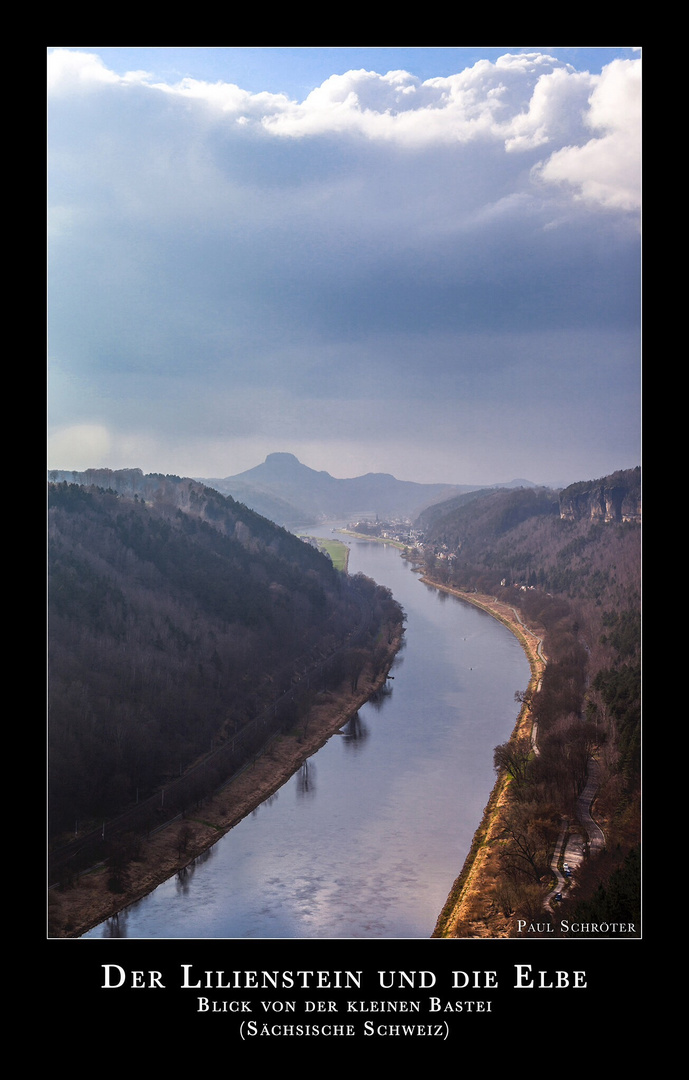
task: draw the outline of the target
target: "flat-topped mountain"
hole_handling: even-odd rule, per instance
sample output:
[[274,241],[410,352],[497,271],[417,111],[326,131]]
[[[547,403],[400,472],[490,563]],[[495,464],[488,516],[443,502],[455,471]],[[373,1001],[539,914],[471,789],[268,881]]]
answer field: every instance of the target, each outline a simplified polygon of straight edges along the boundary
[[427,506],[474,489],[475,485],[427,484],[400,480],[388,473],[370,473],[349,479],[337,479],[327,472],[314,470],[303,464],[292,453],[270,453],[262,464],[239,474],[221,479],[205,478],[202,482],[242,502],[275,521],[286,526],[367,514],[389,517],[413,518]]

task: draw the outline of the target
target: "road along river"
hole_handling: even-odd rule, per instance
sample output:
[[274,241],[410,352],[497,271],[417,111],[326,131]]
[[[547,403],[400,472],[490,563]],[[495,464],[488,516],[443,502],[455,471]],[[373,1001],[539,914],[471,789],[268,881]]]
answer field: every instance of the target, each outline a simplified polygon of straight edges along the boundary
[[[494,783],[493,747],[509,738],[519,709],[514,692],[526,689],[531,671],[519,642],[506,627],[486,613],[422,582],[393,546],[341,537],[350,545],[349,573],[361,572],[389,588],[408,614],[405,642],[393,666],[386,696],[365,705],[341,733],[333,736],[288,783],[189,867],[134,905],[89,932],[85,937],[175,938],[428,938],[460,870]],[[332,538],[332,525],[313,532]]]

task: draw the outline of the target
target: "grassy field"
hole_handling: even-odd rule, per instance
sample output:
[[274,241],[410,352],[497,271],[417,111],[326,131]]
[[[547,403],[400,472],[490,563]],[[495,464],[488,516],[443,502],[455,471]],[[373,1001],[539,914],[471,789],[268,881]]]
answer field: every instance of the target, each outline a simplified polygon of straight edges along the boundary
[[329,555],[336,569],[344,572],[347,568],[349,553],[349,549],[347,545],[341,541],[328,539],[319,539],[319,548]]

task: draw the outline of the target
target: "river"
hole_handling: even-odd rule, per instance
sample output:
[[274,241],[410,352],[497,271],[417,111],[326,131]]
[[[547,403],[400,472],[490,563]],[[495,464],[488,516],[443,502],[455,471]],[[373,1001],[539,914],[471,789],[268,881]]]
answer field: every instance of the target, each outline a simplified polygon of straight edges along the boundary
[[[493,747],[508,738],[516,720],[515,692],[526,688],[531,671],[517,639],[499,622],[478,609],[422,583],[393,546],[341,537],[350,544],[349,573],[360,572],[389,587],[408,615],[405,642],[393,665],[388,693],[380,701],[367,703],[341,734],[333,736],[284,787],[214,845],[190,867],[123,912],[90,931],[85,937],[179,938],[428,938],[468,851],[494,782]],[[319,534],[332,536],[330,526]]]

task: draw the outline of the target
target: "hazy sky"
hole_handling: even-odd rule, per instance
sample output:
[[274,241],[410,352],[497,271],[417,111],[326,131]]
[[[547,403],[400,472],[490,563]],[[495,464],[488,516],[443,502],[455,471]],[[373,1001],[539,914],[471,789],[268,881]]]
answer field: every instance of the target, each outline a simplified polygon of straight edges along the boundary
[[227,476],[259,464],[270,451],[290,451],[306,464],[342,477],[376,471],[423,482],[494,483],[519,478],[555,484],[593,478],[640,462],[640,50],[630,47],[370,48],[169,48],[61,47],[48,50],[49,218],[49,466],[54,468],[125,467],[190,476]]

